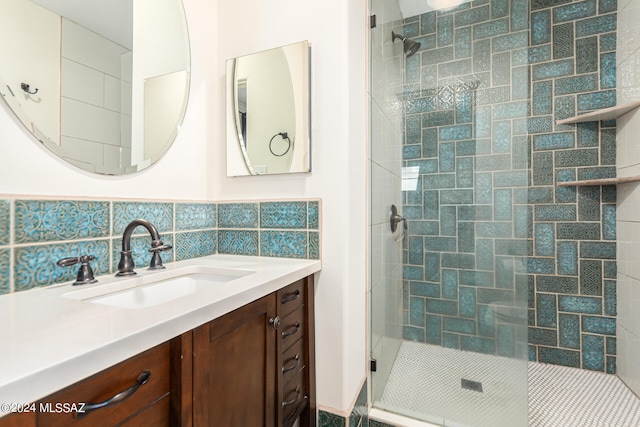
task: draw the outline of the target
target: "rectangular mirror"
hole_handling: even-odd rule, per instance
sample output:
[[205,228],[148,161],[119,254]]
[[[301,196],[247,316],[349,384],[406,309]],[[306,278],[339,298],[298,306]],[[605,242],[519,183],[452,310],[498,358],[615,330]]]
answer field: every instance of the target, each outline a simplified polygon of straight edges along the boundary
[[240,176],[311,172],[310,131],[310,47],[308,40],[228,60],[226,66],[227,177]]

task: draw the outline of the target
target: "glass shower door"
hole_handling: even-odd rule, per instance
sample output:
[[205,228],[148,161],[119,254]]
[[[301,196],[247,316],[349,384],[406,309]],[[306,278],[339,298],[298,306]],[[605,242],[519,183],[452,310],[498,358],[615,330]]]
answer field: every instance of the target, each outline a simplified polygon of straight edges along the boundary
[[402,99],[398,96],[402,93],[403,79],[402,59],[396,48],[390,41],[392,22],[402,19],[397,2],[384,0],[373,0],[371,6],[375,12],[377,24],[371,31],[370,70],[371,87],[369,93],[371,120],[371,145],[369,162],[371,195],[370,236],[370,307],[375,316],[371,316],[371,353],[377,364],[376,379],[372,384],[372,396],[374,401],[380,397],[402,341],[403,310],[402,291],[403,273],[402,250],[402,232],[391,233],[390,222],[391,205],[402,206],[402,150],[403,130]]
[[[371,171],[371,264],[370,281],[371,355],[377,366],[371,377],[371,402],[376,408],[438,425],[480,427],[518,427],[527,425],[527,258],[531,244],[531,208],[528,203],[529,151],[527,121],[529,100],[528,47],[528,3],[524,1],[476,1],[448,9],[413,11],[401,1],[371,0],[371,14],[377,18],[370,35]],[[389,220],[392,203],[407,220],[407,228],[391,232]],[[421,43],[416,53],[411,50],[415,42]],[[400,36],[392,40],[392,30]]]

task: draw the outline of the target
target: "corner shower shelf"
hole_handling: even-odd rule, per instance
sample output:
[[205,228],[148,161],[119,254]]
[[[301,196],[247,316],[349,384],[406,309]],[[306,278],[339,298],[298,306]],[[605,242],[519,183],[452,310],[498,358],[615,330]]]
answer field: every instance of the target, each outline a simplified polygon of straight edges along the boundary
[[640,175],[638,176],[625,177],[615,178],[609,178],[586,180],[578,181],[560,182],[556,185],[560,187],[577,186],[583,186],[606,185],[613,185],[640,181]]
[[615,119],[640,106],[640,101],[635,101],[619,105],[613,107],[602,109],[576,116],[560,120],[557,121],[557,124],[567,124],[592,121],[609,120]]

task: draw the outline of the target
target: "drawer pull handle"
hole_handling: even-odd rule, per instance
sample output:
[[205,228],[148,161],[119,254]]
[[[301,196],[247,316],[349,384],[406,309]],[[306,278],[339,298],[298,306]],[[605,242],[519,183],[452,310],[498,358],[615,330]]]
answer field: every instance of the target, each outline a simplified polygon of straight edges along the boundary
[[299,298],[300,294],[300,290],[299,289],[295,291],[295,292],[288,296],[283,297],[281,301],[282,304],[285,304],[289,302],[294,301]]
[[282,402],[282,407],[285,407],[290,405],[293,404],[298,401],[299,398],[301,393],[300,386],[298,385],[295,390],[296,394],[295,398],[292,399],[292,400],[284,402]]
[[298,367],[300,363],[300,355],[298,352],[293,359],[294,361],[294,363],[292,365],[288,366],[283,366],[282,369],[282,373],[285,373],[294,369]]
[[[293,420],[297,414],[297,411],[294,411],[290,413],[284,420],[285,421]],[[305,395],[304,398],[304,400],[308,400],[308,396]]]
[[108,400],[98,403],[87,403],[84,407],[82,412],[75,412],[75,418],[84,418],[91,412],[102,408],[107,407],[126,400],[132,396],[143,384],[147,383],[151,375],[151,372],[144,370],[138,377],[135,385],[117,394]]
[[299,329],[301,325],[299,321],[297,321],[292,329],[288,331],[283,331],[281,334],[283,338],[287,337],[288,336],[293,335],[298,332]]

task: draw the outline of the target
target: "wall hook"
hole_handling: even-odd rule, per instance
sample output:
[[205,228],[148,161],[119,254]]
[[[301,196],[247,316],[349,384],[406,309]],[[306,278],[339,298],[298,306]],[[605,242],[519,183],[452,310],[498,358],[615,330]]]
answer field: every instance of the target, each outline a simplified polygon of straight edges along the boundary
[[38,93],[38,89],[36,87],[35,91],[31,92],[30,89],[30,85],[26,83],[21,83],[21,89],[25,92],[32,95]]

